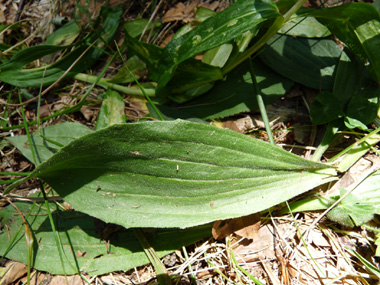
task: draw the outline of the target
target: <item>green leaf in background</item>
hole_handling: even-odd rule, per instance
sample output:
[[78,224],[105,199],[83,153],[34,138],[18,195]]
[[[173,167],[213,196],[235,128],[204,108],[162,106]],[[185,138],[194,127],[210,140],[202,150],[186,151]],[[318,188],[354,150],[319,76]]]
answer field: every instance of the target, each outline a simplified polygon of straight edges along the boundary
[[376,11],[380,12],[380,0],[376,0],[373,2],[373,6],[378,10]]
[[[234,115],[240,113],[258,110],[257,100],[255,98],[254,90],[248,62],[245,62],[227,74],[225,81],[218,81],[213,89],[201,97],[191,101],[178,107],[178,110],[181,110],[195,117],[206,119],[210,119],[221,118]],[[270,104],[285,94],[292,86],[293,82],[272,71],[259,60],[255,59],[253,62],[257,82],[265,103]]]
[[47,55],[61,50],[68,47],[42,45],[30,47],[20,51],[7,62],[0,66],[0,80],[19,87],[40,87],[42,80],[45,86],[56,82],[68,69],[72,64],[87,48],[89,44],[102,37],[102,40],[98,40],[94,47],[89,50],[82,59],[81,58],[66,76],[69,77],[90,67],[105,50],[105,44],[112,40],[118,28],[122,13],[121,5],[117,7],[103,7],[100,16],[102,23],[97,30],[91,33],[86,39],[86,41],[81,41],[78,47],[59,60],[52,64],[45,67],[28,69],[21,69],[26,65],[35,60]]
[[[170,81],[166,87],[164,91],[168,92],[169,89],[171,94],[169,98],[174,101],[178,103],[182,103],[188,101],[193,98],[202,94],[197,93],[191,93],[192,89],[209,84],[209,83],[217,80],[224,79],[220,68],[209,65],[201,62],[194,59],[189,59],[178,66],[176,71],[173,77]],[[205,92],[209,90],[211,88],[207,88]]]
[[347,108],[350,99],[359,91],[361,94],[370,85],[368,81],[368,70],[366,73],[365,67],[360,61],[352,52],[345,48],[341,55],[339,63],[337,67],[334,85],[333,92],[339,100],[341,105],[346,112]]
[[204,55],[202,61],[204,63],[214,66],[222,68],[224,66],[228,59],[231,53],[233,48],[233,44],[223,44],[223,45],[207,51]]
[[136,19],[125,23],[124,25],[124,29],[131,37],[136,38],[136,37],[141,35],[144,30],[145,29],[146,29],[146,33],[153,29],[161,26],[161,22],[149,22],[149,19],[145,19],[141,18],[143,19]]
[[159,76],[157,72],[159,64],[159,61],[163,54],[163,50],[161,47],[151,44],[141,42],[136,39],[132,37],[126,32],[125,39],[128,44],[128,50],[131,55],[137,55],[140,59],[144,61],[148,68],[148,77],[152,80],[157,82],[159,80]]
[[118,92],[114,91],[115,90],[108,89],[103,100],[96,124],[96,130],[97,130],[117,124],[122,124],[126,122],[125,108],[125,104],[122,97],[120,96]]
[[[71,122],[63,123],[46,127],[40,130],[42,135],[50,140],[58,143],[62,145],[66,145],[72,141],[84,135],[88,134],[92,132],[92,130],[82,124],[78,123]],[[56,153],[61,148],[55,144],[51,142],[47,141],[39,135],[39,131],[37,130],[31,135],[33,146],[33,150],[36,156],[36,164],[38,165],[46,160]],[[9,137],[5,138],[17,147],[26,158],[34,164],[33,157],[30,147],[27,135],[18,135],[20,136]]]
[[371,74],[376,81],[380,84],[380,55],[379,51],[380,41],[380,15],[374,6],[368,3],[349,3],[341,6],[312,11],[309,15],[314,17],[327,26],[334,35],[335,35],[351,49],[361,60],[365,64],[369,63],[368,67],[370,68]]
[[378,105],[378,98],[374,98],[373,100],[369,100],[369,99],[363,97],[355,96],[350,100],[347,111],[347,116],[355,119],[366,125],[372,123],[375,119],[377,115]]
[[312,17],[305,17],[294,15],[291,19],[285,23],[283,27],[277,32],[280,34],[284,34],[290,36],[310,38],[323,38],[331,35],[331,33],[326,26],[323,25],[314,18]]
[[[166,122],[151,122],[115,125],[84,136],[61,148],[59,152],[36,168],[28,178],[38,177],[44,180],[65,200],[77,210],[98,218],[104,221],[119,224],[125,227],[177,227],[184,228],[207,223],[216,220],[238,217],[261,211],[280,203],[322,184],[335,180],[335,170],[328,166],[303,159],[274,146],[229,130],[223,130],[207,125],[178,120]],[[8,193],[17,183],[7,188],[4,193]]]
[[[327,217],[348,227],[359,226],[373,218],[375,214],[380,214],[380,171],[377,171],[367,178],[361,183],[340,203],[332,210],[329,213]],[[340,194],[343,195],[346,190],[342,190]]]
[[216,13],[216,12],[212,10],[201,6],[202,7],[197,8],[196,14],[195,17],[197,21],[198,22],[202,22],[211,17],[215,15]]
[[325,124],[337,119],[345,116],[341,105],[338,99],[332,92],[324,91],[320,92],[312,103],[310,107],[310,114],[313,124]]
[[160,61],[157,72],[159,79],[159,87],[165,86],[172,76],[176,66],[182,62],[203,52],[219,46],[230,41],[240,36],[247,31],[251,30],[264,21],[281,17],[275,4],[269,0],[244,0],[236,2],[228,8],[212,17],[207,19],[201,23],[195,28],[182,36],[172,40],[164,49],[163,56]]
[[71,45],[75,40],[78,36],[80,32],[80,25],[76,22],[74,21],[70,21],[64,25],[55,32],[47,37],[46,42],[45,40],[45,45],[66,46]]
[[261,59],[264,63],[283,76],[295,81],[306,86],[320,90],[332,91],[334,82],[334,70],[339,61],[341,50],[337,44],[333,40],[325,39],[313,39],[293,38],[289,36],[280,35],[276,35],[268,42],[260,56]]
[[132,77],[131,72],[132,72],[136,79],[140,79],[141,77],[147,73],[146,66],[146,65],[139,57],[135,55],[136,56],[131,56],[126,62],[118,71],[116,75],[109,79],[106,79],[107,82],[121,84],[134,82],[134,78]]
[[[53,217],[56,222],[57,231],[63,244],[65,273],[62,268],[55,239],[55,234],[52,230],[45,208],[41,205],[35,205],[32,209],[28,219],[27,219],[35,238],[34,244],[33,267],[38,270],[61,275],[66,274],[87,273],[92,276],[120,270],[128,270],[134,267],[150,263],[135,235],[133,230],[126,230],[114,225],[107,225],[85,214],[73,211],[69,212],[57,211],[53,212]],[[7,206],[0,211],[1,228],[7,229],[0,232],[0,255],[27,264],[27,257],[23,221],[16,211],[12,206]],[[161,257],[175,250],[211,235],[211,225],[205,225],[200,227],[183,230],[173,229],[147,230],[146,235],[150,243]],[[16,206],[24,213],[28,212],[32,204],[24,202],[15,202]],[[10,242],[13,238],[17,238],[9,252],[5,254]],[[50,209],[56,208],[54,203],[50,202]],[[21,228],[20,234],[16,232]],[[107,241],[108,245],[102,239]]]

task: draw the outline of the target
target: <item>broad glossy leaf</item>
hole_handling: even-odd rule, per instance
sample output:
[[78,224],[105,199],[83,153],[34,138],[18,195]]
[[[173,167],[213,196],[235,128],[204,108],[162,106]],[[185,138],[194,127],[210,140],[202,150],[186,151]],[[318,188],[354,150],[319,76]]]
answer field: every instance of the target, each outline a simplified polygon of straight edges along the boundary
[[342,41],[365,63],[369,62],[369,68],[374,79],[378,82],[380,82],[380,55],[379,51],[380,41],[380,15],[374,6],[368,3],[349,3],[338,7],[322,9],[313,12],[308,15],[315,17],[329,28],[331,32],[335,35]]
[[101,36],[103,38],[97,42],[94,47],[89,50],[83,58],[79,60],[75,66],[65,75],[69,77],[90,67],[104,51],[104,45],[112,40],[117,30],[122,12],[121,7],[111,7],[103,8],[101,14],[102,23],[98,30],[90,34],[78,47],[56,62],[48,66],[40,68],[21,69],[34,60],[47,55],[61,50],[68,47],[42,45],[32,47],[22,50],[8,61],[0,66],[0,80],[19,87],[40,87],[42,79],[45,86],[56,82],[81,55],[85,51],[89,44],[91,44]]
[[171,41],[164,49],[163,56],[158,67],[159,87],[163,87],[170,79],[175,69],[178,64],[203,52],[219,46],[230,41],[240,36],[247,31],[251,30],[264,21],[281,17],[275,4],[270,0],[242,0],[236,2],[228,8],[212,17],[208,18],[191,31]]
[[[261,211],[334,179],[335,170],[325,165],[306,160],[267,143],[259,141],[232,131],[219,129],[206,125],[177,120],[168,122],[151,122],[117,125],[83,136],[64,147],[56,154],[33,171],[29,178],[38,177],[44,180],[77,210],[98,218],[106,222],[116,223],[126,227],[178,227],[183,228],[207,223],[211,221],[242,216]],[[6,194],[16,184],[4,190]]]
[[[358,226],[372,219],[375,214],[380,214],[380,171],[377,171],[367,178],[361,183],[339,204],[328,214],[329,218],[342,224],[348,226]],[[345,191],[341,191],[341,196],[343,195]]]
[[102,104],[98,117],[96,127],[97,130],[117,124],[122,124],[126,122],[125,108],[125,104],[122,97],[120,96],[118,92],[114,91],[115,90],[108,89]]
[[320,90],[332,91],[334,82],[334,70],[339,61],[341,51],[337,44],[332,40],[324,39],[317,40],[313,39],[293,38],[289,36],[280,35],[276,35],[268,42],[260,56],[263,62],[281,75],[304,85]]
[[[134,267],[149,263],[148,259],[136,237],[133,230],[126,230],[114,225],[107,225],[85,214],[73,211],[69,212],[57,211],[53,212],[53,218],[63,246],[65,272],[63,271],[59,256],[54,233],[51,228],[47,213],[43,205],[35,205],[32,209],[28,221],[35,238],[34,244],[33,267],[41,271],[46,271],[52,274],[75,274],[79,271],[86,272],[92,276],[120,270],[128,270]],[[27,257],[23,221],[16,211],[11,205],[0,210],[0,217],[1,227],[5,229],[0,232],[0,255],[27,264]],[[211,235],[211,225],[205,225],[200,227],[183,230],[173,229],[147,230],[146,235],[150,243],[155,249],[157,254],[161,257],[175,250]],[[15,202],[16,206],[24,213],[28,212],[31,207],[32,203]],[[16,238],[15,243],[6,255],[5,252],[12,238]],[[55,204],[51,201],[50,208],[55,209]],[[107,229],[113,234],[108,236]],[[106,242],[109,241],[108,252]],[[16,232],[21,228],[20,234]]]
[[50,142],[41,137],[38,130],[34,132],[31,136],[35,155],[37,161],[34,162],[32,153],[27,136],[23,135],[5,138],[18,148],[25,157],[33,163],[40,164],[49,158],[56,153],[57,153],[60,148],[58,145],[51,142],[52,141],[56,142],[61,145],[65,145],[69,143],[75,139],[92,132],[92,130],[85,126],[79,123],[69,122],[59,124],[46,127],[40,130],[42,135],[50,140]]
[[[222,81],[218,81],[213,89],[206,94],[198,98],[178,107],[178,109],[197,117],[205,119],[221,118],[234,115],[240,113],[258,110],[258,106],[256,101],[250,72],[248,62],[245,62],[227,74],[226,79]],[[263,64],[260,60],[256,59],[253,62],[257,82],[265,103],[270,104],[285,94],[292,86],[293,82],[272,71],[272,70]]]

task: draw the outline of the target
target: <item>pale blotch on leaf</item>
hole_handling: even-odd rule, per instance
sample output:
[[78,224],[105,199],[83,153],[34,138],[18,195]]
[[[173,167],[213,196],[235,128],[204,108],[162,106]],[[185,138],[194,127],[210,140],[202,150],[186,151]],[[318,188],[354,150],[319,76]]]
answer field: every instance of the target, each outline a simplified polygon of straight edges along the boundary
[[235,19],[231,21],[227,24],[227,28],[228,27],[236,25],[238,21]]
[[197,35],[196,35],[192,38],[192,42],[194,46],[195,45],[201,42],[201,38],[202,40],[201,36]]

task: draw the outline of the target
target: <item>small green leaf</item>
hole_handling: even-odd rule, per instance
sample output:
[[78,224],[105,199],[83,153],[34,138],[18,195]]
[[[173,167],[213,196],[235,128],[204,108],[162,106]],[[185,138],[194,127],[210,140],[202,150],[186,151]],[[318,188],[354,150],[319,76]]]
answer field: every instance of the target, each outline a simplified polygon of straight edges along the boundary
[[[360,203],[360,199],[352,195],[348,195],[344,200],[340,202],[338,206],[337,206],[332,210],[328,213],[328,218],[345,226],[350,227],[359,226],[368,221],[372,219],[374,215],[373,210],[374,212],[374,206],[370,204],[364,203]],[[340,196],[344,195],[346,191],[345,189],[341,189]]]
[[363,124],[365,125],[369,124],[373,122],[377,115],[378,105],[378,99],[376,98],[372,100],[363,97],[355,96],[350,101],[348,105],[347,114],[348,117],[355,119],[359,121]]
[[[55,238],[55,234],[52,230],[46,211],[41,204],[33,207],[27,220],[32,230],[35,241],[33,260],[35,269],[53,274],[66,274],[71,275],[80,272],[87,273],[92,276],[120,270],[126,271],[132,268],[149,263],[149,261],[136,238],[133,230],[126,230],[114,225],[106,224],[80,212],[72,211],[68,212],[60,211],[53,212],[53,217],[56,222],[57,231],[63,246],[65,273],[60,262]],[[20,216],[13,207],[7,206],[0,211],[1,226],[7,229],[0,232],[0,256],[27,264],[27,253],[23,231],[23,222]],[[200,227],[183,230],[174,229],[152,230],[147,230],[146,235],[150,243],[161,257],[173,251],[211,235],[211,225],[205,225]],[[24,213],[28,212],[32,204],[24,202],[15,202],[16,206]],[[9,252],[5,254],[6,250],[13,238],[17,238]],[[50,202],[51,210],[56,207],[55,202]],[[16,233],[21,226],[21,233]],[[102,239],[108,240],[106,245]]]
[[[28,178],[38,177],[44,180],[69,203],[77,210],[98,218],[106,222],[116,223],[126,227],[178,227],[183,228],[207,223],[216,220],[238,217],[261,211],[280,203],[322,184],[334,180],[335,170],[327,165],[308,161],[279,148],[229,130],[218,129],[212,126],[178,120],[166,122],[151,122],[115,125],[84,136],[61,148],[59,152],[36,168]],[[14,186],[10,185],[5,191],[6,194]]]
[[345,116],[340,103],[338,99],[333,93],[325,91],[322,92],[320,92],[312,103],[310,109],[310,115],[314,124],[324,124]]
[[282,35],[276,35],[268,42],[264,50],[260,55],[260,57],[264,63],[285,77],[312,88],[329,91],[333,90],[335,68],[339,61],[341,50],[334,41],[326,39],[321,39],[317,40],[313,39],[294,38]]
[[132,37],[126,32],[125,39],[128,44],[128,50],[131,55],[137,55],[140,59],[144,61],[148,68],[148,77],[152,80],[157,82],[159,78],[159,73],[157,72],[160,58],[163,56],[163,50],[161,47],[151,44],[143,43]]
[[132,21],[127,22],[124,24],[124,28],[125,32],[129,34],[131,37],[135,38],[140,35],[141,35],[145,28],[147,33],[148,32],[154,28],[161,26],[161,22],[149,22],[149,19],[145,19],[141,18],[143,19],[136,19]]
[[[66,145],[72,141],[84,135],[88,134],[92,132],[92,130],[85,126],[79,123],[70,122],[60,123],[62,124],[52,125],[41,129],[41,134],[46,137],[50,140],[58,143],[62,145]],[[31,137],[33,144],[33,150],[36,155],[36,162],[38,166],[40,164],[52,156],[61,148],[55,144],[45,140],[40,136],[38,130],[33,133]],[[27,135],[18,135],[20,136],[9,137],[5,138],[17,147],[26,158],[33,163],[34,163],[32,154]]]
[[[373,218],[374,214],[380,214],[380,185],[379,181],[380,177],[380,171],[376,171],[361,183],[340,203],[328,214],[328,217],[333,220],[347,226],[359,226]],[[341,191],[341,196],[345,193],[345,189]]]
[[133,73],[136,78],[136,79],[140,79],[141,77],[147,73],[146,66],[146,65],[139,57],[135,55],[136,56],[131,56],[126,62],[126,64],[121,67],[116,75],[109,79],[106,79],[107,82],[121,84],[129,83],[134,82],[134,80],[131,74],[131,72]]
[[364,131],[366,131],[368,130],[367,126],[360,121],[356,119],[349,117],[345,117],[344,120],[345,126],[350,129],[354,129],[356,128],[360,129]]
[[168,84],[166,90],[170,90],[171,94],[169,98],[174,101],[178,103],[182,103],[188,101],[193,98],[200,95],[199,93],[194,95],[187,91],[207,84],[214,81],[219,80],[223,78],[220,68],[209,65],[201,62],[194,59],[189,59],[178,66],[174,75],[170,82]]
[[117,124],[122,124],[126,122],[125,108],[125,104],[122,97],[120,96],[118,92],[108,89],[107,91],[100,110],[96,126],[96,130],[108,127]]
[[202,22],[211,17],[215,15],[216,13],[216,12],[212,10],[201,6],[197,10],[195,17],[197,21],[198,22]]
[[77,22],[73,21],[70,21],[64,25],[55,32],[47,37],[46,42],[45,40],[45,45],[67,46],[72,44],[78,36],[80,31],[80,26]]

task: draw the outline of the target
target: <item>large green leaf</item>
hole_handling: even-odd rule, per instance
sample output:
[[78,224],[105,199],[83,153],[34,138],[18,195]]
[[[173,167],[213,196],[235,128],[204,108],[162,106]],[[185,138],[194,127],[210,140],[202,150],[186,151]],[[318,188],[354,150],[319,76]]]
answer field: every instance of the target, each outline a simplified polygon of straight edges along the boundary
[[334,79],[334,70],[339,61],[341,51],[337,44],[332,40],[324,39],[317,40],[313,39],[295,38],[288,36],[280,35],[276,35],[269,41],[264,50],[260,55],[260,57],[264,63],[283,76],[302,84],[316,89],[330,91],[333,89]]
[[56,62],[46,67],[27,69],[21,69],[34,60],[47,55],[61,50],[68,47],[45,45],[35,46],[22,50],[15,55],[7,62],[0,66],[0,80],[13,85],[21,87],[37,87],[41,86],[41,81],[45,85],[51,84],[57,81],[82,54],[95,40],[99,39],[97,43],[80,59],[66,76],[71,76],[90,67],[104,51],[106,43],[110,42],[117,31],[122,12],[121,6],[117,7],[111,7],[103,8],[100,16],[102,23],[94,32],[89,35],[85,41],[81,41],[78,47]]
[[164,48],[163,55],[158,66],[157,75],[159,78],[159,87],[165,86],[172,76],[176,66],[182,62],[203,52],[219,46],[230,41],[240,36],[247,31],[251,30],[264,21],[281,17],[275,4],[270,0],[242,0],[236,2],[228,8],[212,17],[208,18],[191,31],[173,40]]
[[336,7],[318,10],[311,13],[309,15],[314,17],[327,26],[333,34],[337,36],[342,41],[357,55],[359,56],[363,63],[369,62],[369,67],[373,77],[377,82],[380,82],[380,56],[379,52],[380,40],[380,15],[374,6],[368,3],[349,3],[338,7]]
[[[335,170],[325,165],[305,160],[274,146],[228,130],[219,129],[206,125],[177,120],[169,122],[151,122],[117,125],[84,136],[63,147],[59,152],[36,168],[28,178],[38,177],[44,180],[77,210],[98,218],[106,222],[116,223],[126,227],[189,227],[217,220],[242,216],[261,211],[334,179]],[[4,191],[8,192],[14,185]]]
[[[130,269],[150,262],[147,258],[133,230],[126,230],[114,225],[107,225],[85,214],[73,211],[69,212],[57,211],[53,212],[56,228],[62,242],[64,255],[63,259],[65,272],[61,264],[54,233],[51,229],[51,225],[44,205],[37,204],[33,207],[27,220],[33,232],[34,242],[33,267],[41,271],[46,271],[52,274],[73,274],[87,272],[91,275],[99,275],[114,271]],[[23,221],[16,211],[11,205],[0,210],[0,225],[3,230],[0,234],[0,255],[27,264],[27,253]],[[186,245],[193,243],[211,234],[211,225],[205,225],[200,227],[183,230],[173,229],[151,230],[146,231],[146,235],[150,243],[155,249],[160,257]],[[16,205],[21,212],[28,213],[32,204],[18,201]],[[13,239],[15,240],[9,252],[5,252]],[[51,201],[50,208],[55,209],[55,204]],[[108,249],[105,241],[109,242]]]
[[[248,62],[246,61],[226,75],[226,79],[222,81],[218,81],[213,89],[206,94],[179,107],[178,110],[183,111],[195,117],[206,119],[222,118],[244,112],[258,110],[258,105],[255,96],[255,92],[253,86]],[[294,82],[274,72],[256,58],[253,62],[257,83],[263,97],[265,104],[270,104],[281,97],[288,91],[289,91]]]
[[[31,135],[31,139],[35,155],[36,161],[34,161],[27,135],[22,135],[11,137],[5,138],[18,148],[25,157],[33,163],[40,164],[55,154],[61,147],[58,145],[65,145],[74,140],[84,135],[88,134],[92,132],[92,130],[80,123],[69,122],[59,124],[46,127],[41,130],[41,137],[38,130]],[[49,140],[45,140],[44,137],[48,139]]]

